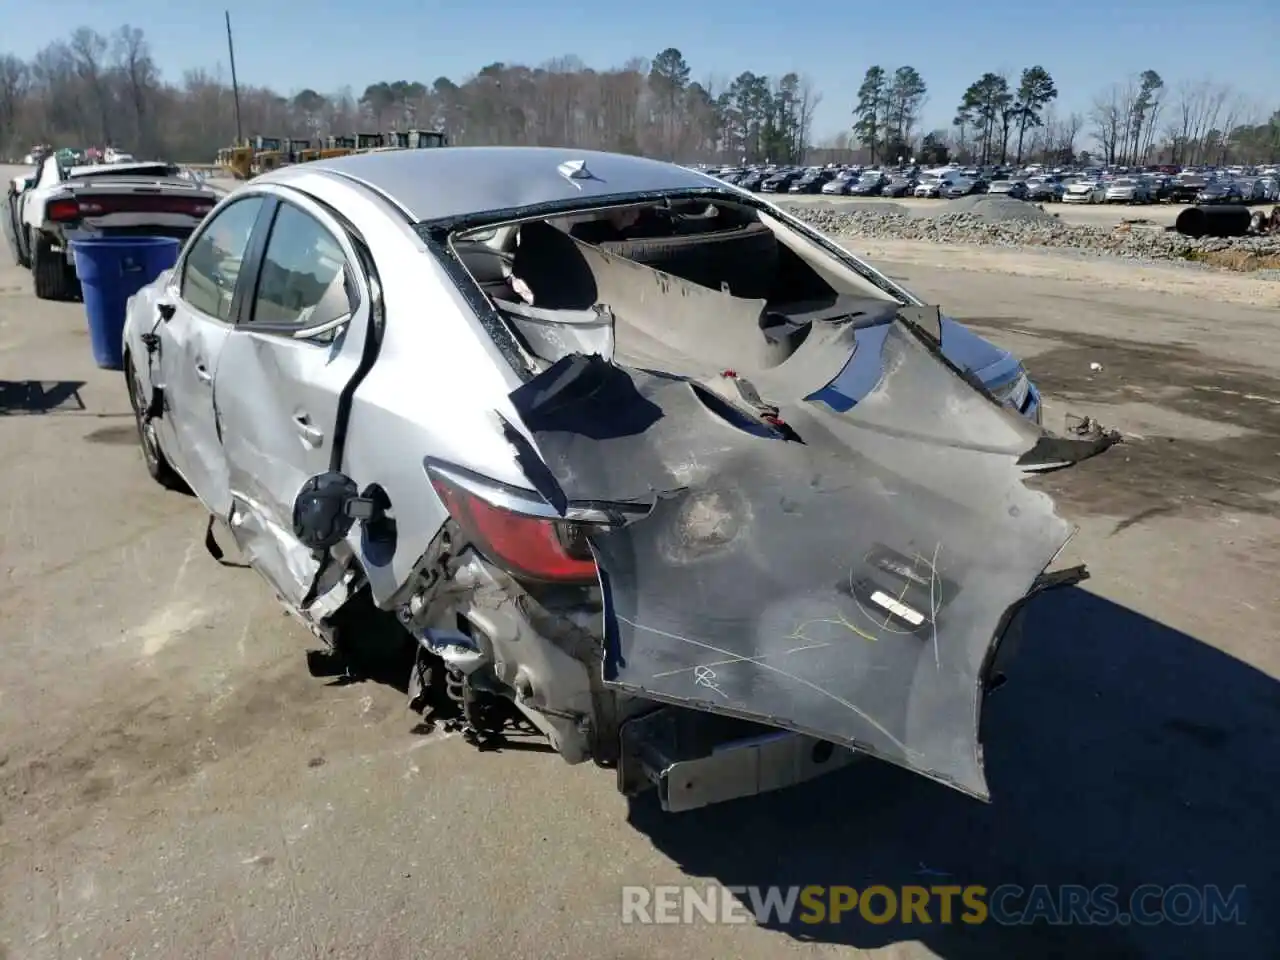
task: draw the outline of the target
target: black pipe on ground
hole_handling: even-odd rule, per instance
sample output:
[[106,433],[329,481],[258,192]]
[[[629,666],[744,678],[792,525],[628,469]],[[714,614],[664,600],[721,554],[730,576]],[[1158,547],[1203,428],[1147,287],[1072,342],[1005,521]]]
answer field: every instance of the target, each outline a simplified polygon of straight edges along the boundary
[[1244,205],[1212,205],[1189,207],[1180,213],[1175,222],[1175,229],[1180,234],[1194,238],[1209,237],[1225,238],[1244,236],[1249,232],[1252,219],[1252,212]]

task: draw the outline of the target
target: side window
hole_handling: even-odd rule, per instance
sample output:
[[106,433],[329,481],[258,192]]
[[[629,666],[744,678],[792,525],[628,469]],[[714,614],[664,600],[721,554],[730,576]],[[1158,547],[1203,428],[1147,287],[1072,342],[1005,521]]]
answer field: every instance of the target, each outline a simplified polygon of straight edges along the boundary
[[180,290],[181,299],[200,312],[224,321],[229,320],[236,283],[254,224],[264,202],[262,197],[252,196],[233,203],[223,209],[206,226],[187,252]]
[[281,203],[266,247],[254,301],[251,323],[281,327],[313,327],[351,314],[358,304],[342,248],[331,232],[310,215],[288,203]]

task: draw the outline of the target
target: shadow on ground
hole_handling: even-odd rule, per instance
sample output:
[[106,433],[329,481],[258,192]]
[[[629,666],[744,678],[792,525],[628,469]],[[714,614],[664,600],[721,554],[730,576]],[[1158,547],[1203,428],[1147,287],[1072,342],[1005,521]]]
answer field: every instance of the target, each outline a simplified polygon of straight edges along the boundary
[[1219,885],[1225,895],[1244,884],[1240,924],[1177,926],[940,924],[936,908],[931,923],[873,925],[850,913],[838,925],[772,924],[795,938],[869,948],[918,940],[940,957],[1093,958],[1255,957],[1272,954],[1280,929],[1269,907],[1280,901],[1280,752],[1275,750],[1280,684],[1210,646],[1077,587],[1042,594],[1028,610],[1027,639],[1006,685],[989,698],[982,723],[993,804],[983,805],[889,765],[870,760],[800,788],[681,815],[663,815],[649,797],[633,803],[631,821],[690,874],[723,885],[986,885],[1116,885],[1122,909],[1130,892],[1142,884]]
[[[1118,426],[1108,422],[1109,410],[1136,404],[1152,406],[1160,416],[1190,425],[1176,435],[1158,428],[1127,438],[1124,446],[1044,483],[1061,506],[1090,513],[1133,518],[1210,509],[1274,515],[1280,490],[1280,418],[1275,415],[1280,383],[1266,371],[1207,358],[1191,344],[1151,344],[1032,325],[1024,320],[968,316],[963,322],[1032,337],[1046,337],[1063,345],[1028,358],[1027,367],[1042,391],[1077,414],[1096,413],[1105,426]],[[1101,371],[1092,371],[1091,362],[1105,360]]]
[[85,385],[83,381],[42,381],[32,380],[18,381],[0,380],[0,415],[24,415],[75,412],[85,411],[86,407],[79,394],[80,389]]

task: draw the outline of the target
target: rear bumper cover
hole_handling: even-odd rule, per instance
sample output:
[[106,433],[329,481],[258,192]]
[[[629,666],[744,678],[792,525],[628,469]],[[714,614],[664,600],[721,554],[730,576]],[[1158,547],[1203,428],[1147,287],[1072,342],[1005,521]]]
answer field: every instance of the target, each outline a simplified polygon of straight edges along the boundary
[[977,730],[986,677],[1009,619],[1073,533],[1048,496],[1023,485],[1027,471],[1070,463],[1105,450],[1115,438],[1067,439],[1050,437],[1029,420],[994,403],[940,356],[925,313],[906,310],[880,342],[876,378],[851,405],[838,410],[821,397],[850,361],[855,333],[837,323],[815,330],[784,364],[754,371],[749,386],[772,406],[785,430],[743,413],[741,377],[714,383],[620,367],[595,356],[570,355],[511,395],[540,462],[529,478],[552,505],[619,503],[648,507],[642,518],[592,536],[604,596],[605,683],[649,699],[775,727],[877,756],[980,798],[988,797]]

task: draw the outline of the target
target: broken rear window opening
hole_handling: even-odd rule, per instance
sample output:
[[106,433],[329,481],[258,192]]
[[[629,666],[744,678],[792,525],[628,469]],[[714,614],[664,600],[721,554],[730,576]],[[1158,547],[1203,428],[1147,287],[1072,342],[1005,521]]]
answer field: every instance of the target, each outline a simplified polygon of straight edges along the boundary
[[1111,439],[1046,438],[1039,425],[998,402],[979,377],[943,354],[941,314],[791,219],[724,192],[690,191],[496,214],[419,227],[521,381],[495,412],[527,488],[510,487],[449,464],[425,463],[459,539],[522,586],[600,586],[589,620],[603,686],[630,696],[756,722],[858,749],[986,799],[977,721],[995,657],[1013,614],[1073,533],[1048,495],[1024,485],[1028,469],[1091,457]]
[[701,379],[731,368],[746,375],[783,366],[816,330],[884,322],[898,307],[920,302],[882,275],[804,227],[754,205],[718,194],[689,194],[592,208],[548,211],[548,217],[485,224],[449,236],[449,248],[531,358],[536,369],[573,353],[597,354],[609,360]]

